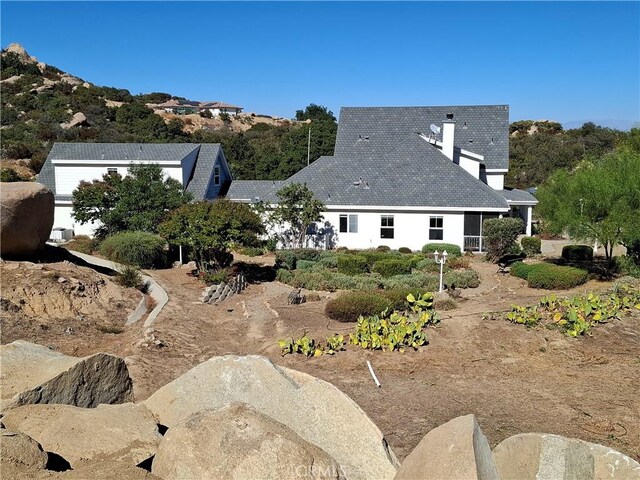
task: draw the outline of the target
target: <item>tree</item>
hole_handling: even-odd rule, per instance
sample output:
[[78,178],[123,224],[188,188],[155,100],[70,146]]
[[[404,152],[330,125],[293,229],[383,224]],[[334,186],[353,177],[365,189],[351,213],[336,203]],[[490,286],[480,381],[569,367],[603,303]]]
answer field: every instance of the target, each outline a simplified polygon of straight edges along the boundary
[[134,230],[156,232],[158,226],[166,217],[169,211],[175,209],[191,200],[191,195],[183,191],[182,186],[178,180],[164,177],[164,173],[158,164],[135,164],[129,167],[127,176],[123,178],[117,174],[105,174],[102,179],[91,182],[82,181],[73,193],[73,217],[82,224],[98,221],[101,225],[95,233],[100,237],[126,230]]
[[324,121],[337,122],[333,112],[329,111],[326,107],[318,105],[312,103],[303,110],[297,110],[295,116],[296,120],[300,121],[311,120],[319,120]]
[[264,226],[259,216],[246,204],[238,203],[223,199],[219,199],[212,202],[204,201],[184,205],[171,213],[166,221],[159,226],[159,232],[170,244],[178,246],[186,246],[190,248],[200,271],[207,271],[212,264],[216,268],[221,268],[231,264],[230,248],[234,244],[246,246],[255,246],[258,241],[258,235],[264,233]]
[[289,245],[295,248],[301,248],[305,243],[307,230],[310,225],[323,219],[322,213],[326,207],[322,202],[316,199],[313,192],[308,188],[306,184],[292,183],[281,188],[277,193],[279,200],[278,205],[270,212],[269,221],[280,227],[282,234],[281,240],[285,245]]
[[492,260],[496,261],[508,253],[515,243],[519,234],[523,231],[524,223],[521,218],[497,218],[493,219],[486,219],[483,223],[484,241],[487,251],[487,257]]
[[604,246],[606,259],[610,262],[612,258],[612,249],[617,244],[631,245],[640,238],[640,155],[629,150],[622,150],[594,162],[583,162],[574,172],[558,171],[536,192],[540,203],[536,210],[551,233],[567,233],[575,240],[596,241]]

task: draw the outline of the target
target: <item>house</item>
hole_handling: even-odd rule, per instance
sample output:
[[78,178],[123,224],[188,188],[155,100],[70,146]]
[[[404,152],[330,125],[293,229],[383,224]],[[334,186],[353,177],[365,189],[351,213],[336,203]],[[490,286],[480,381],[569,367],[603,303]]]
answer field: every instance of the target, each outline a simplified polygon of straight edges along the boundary
[[185,100],[178,100],[172,99],[165,102],[158,104],[147,103],[146,106],[154,110],[162,110],[166,112],[180,115],[202,113],[200,112],[209,111],[213,117],[218,117],[223,113],[231,115],[236,115],[242,112],[243,108],[238,106],[222,102],[216,101],[205,102]]
[[341,108],[334,156],[323,156],[283,182],[233,181],[226,196],[234,201],[277,203],[276,191],[284,185],[291,183],[305,183],[326,206],[323,225],[317,225],[309,244],[327,247],[342,246],[355,249],[374,248],[382,244],[392,248],[407,247],[415,250],[430,242],[454,243],[465,250],[482,251],[482,223],[484,219],[518,215],[524,219],[526,235],[531,235],[531,211],[537,201],[529,192],[504,187],[504,176],[508,172],[509,124],[508,105],[483,106],[393,107]]
[[55,206],[54,229],[72,229],[75,235],[92,235],[96,225],[88,224],[80,225],[72,216],[72,194],[81,181],[90,181],[102,178],[104,174],[116,173],[125,176],[130,165],[135,164],[158,163],[167,176],[178,180],[187,192],[191,193],[195,200],[215,199],[225,194],[232,179],[227,162],[220,144],[162,144],[106,143],[55,143],[46,160],[38,177],[38,181],[44,184],[55,194]]

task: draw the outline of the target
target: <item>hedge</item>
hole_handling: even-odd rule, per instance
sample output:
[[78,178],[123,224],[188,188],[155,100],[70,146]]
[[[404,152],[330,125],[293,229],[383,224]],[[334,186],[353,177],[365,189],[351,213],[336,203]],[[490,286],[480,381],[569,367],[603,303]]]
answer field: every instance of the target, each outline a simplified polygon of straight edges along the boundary
[[588,279],[588,271],[573,267],[562,266],[546,263],[541,263],[528,265],[521,262],[516,262],[510,268],[511,275],[527,280],[529,287],[536,288],[554,290],[568,289],[585,283]]
[[458,245],[446,243],[427,243],[422,248],[422,253],[432,256],[436,250],[441,253],[446,250],[449,256],[454,257],[461,256],[462,254],[460,247]]
[[369,316],[379,314],[386,309],[391,308],[392,302],[379,293],[369,292],[347,292],[334,299],[329,301],[325,308],[325,314],[332,319],[341,322],[355,322],[359,316]]
[[297,260],[296,265],[296,269],[301,270],[305,270],[313,268],[314,266],[318,264],[318,262],[308,260],[304,260],[300,259],[302,260]]
[[396,275],[400,275],[407,274],[411,273],[411,263],[405,260],[401,259],[388,259],[386,260],[381,260],[374,263],[371,269],[372,272],[377,273],[384,277],[390,277]]
[[337,260],[338,272],[348,275],[358,275],[367,272],[368,262],[367,258],[363,255],[341,255]]
[[537,264],[535,268],[531,268],[528,277],[528,283],[531,288],[551,289],[568,289],[585,283],[588,279],[588,271],[573,267],[560,266],[549,264]]
[[593,259],[593,248],[589,246],[585,245],[565,245],[562,250],[562,258],[572,261],[589,261]]
[[470,269],[462,269],[458,270],[452,270],[444,274],[443,282],[449,286],[454,286],[457,288],[475,288],[480,285],[480,281],[477,271]]
[[380,287],[380,280],[372,277],[364,276],[352,276],[324,269],[320,270],[298,270],[290,271],[286,269],[278,269],[276,276],[277,280],[290,285],[296,288],[304,288],[310,290],[330,291],[343,290],[374,290]]
[[281,250],[276,253],[276,259],[275,263],[277,268],[286,268],[290,270],[295,269],[298,260],[316,261],[320,260],[322,252],[320,250],[310,249],[291,249],[289,250]]
[[541,239],[536,237],[523,237],[520,242],[522,247],[522,249],[527,257],[532,257],[541,253]]
[[162,267],[166,265],[166,243],[164,239],[157,235],[151,233],[140,231],[124,231],[108,237],[101,242],[99,249],[100,253],[112,261],[141,268],[147,268]]

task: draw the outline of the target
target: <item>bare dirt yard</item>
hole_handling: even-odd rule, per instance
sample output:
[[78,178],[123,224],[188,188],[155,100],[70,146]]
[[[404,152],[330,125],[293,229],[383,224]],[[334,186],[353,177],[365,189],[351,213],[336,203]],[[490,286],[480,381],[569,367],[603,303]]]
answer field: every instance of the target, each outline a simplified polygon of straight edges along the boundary
[[[555,330],[526,328],[483,314],[508,310],[513,303],[534,304],[547,292],[527,288],[523,280],[496,272],[496,266],[475,259],[471,266],[479,272],[482,282],[480,288],[464,290],[457,309],[441,313],[442,323],[426,331],[430,344],[415,352],[370,352],[351,346],[335,355],[308,359],[300,355],[281,356],[277,340],[306,332],[318,340],[338,332],[347,334],[354,326],[329,320],[323,312],[329,293],[321,293],[321,300],[292,306],[286,304],[291,287],[273,281],[250,285],[246,291],[216,306],[198,303],[202,285],[183,268],[150,272],[169,295],[169,301],[154,323],[155,335],[165,346],[139,346],[143,331],[142,322],[123,327],[119,334],[96,333],[96,328],[76,328],[73,335],[66,335],[61,327],[43,329],[28,322],[16,324],[18,316],[3,315],[2,344],[20,338],[55,347],[66,354],[83,355],[104,350],[127,358],[138,401],[144,399],[160,387],[212,356],[230,354],[255,354],[267,356],[276,363],[306,372],[334,384],[356,401],[384,433],[396,454],[403,459],[429,430],[457,416],[473,412],[493,446],[509,436],[524,432],[548,432],[605,444],[640,460],[640,316],[637,312],[593,329],[593,336],[572,339]],[[592,281],[562,295],[605,289],[610,283]],[[383,387],[377,389],[367,369],[366,360],[370,360]],[[8,286],[3,265],[2,297]],[[41,318],[36,321],[45,325],[48,320]]]

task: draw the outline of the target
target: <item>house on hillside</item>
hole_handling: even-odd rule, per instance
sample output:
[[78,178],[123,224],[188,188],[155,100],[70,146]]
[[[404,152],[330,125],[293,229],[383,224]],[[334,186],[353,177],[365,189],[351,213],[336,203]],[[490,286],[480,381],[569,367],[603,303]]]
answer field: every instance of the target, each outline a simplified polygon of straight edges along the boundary
[[277,203],[277,190],[288,183],[305,183],[326,206],[323,224],[317,227],[310,241],[325,247],[341,246],[357,249],[374,248],[382,244],[392,248],[407,247],[415,250],[430,242],[455,243],[465,250],[483,251],[482,220],[504,216],[521,216],[526,224],[525,233],[530,236],[532,207],[538,202],[526,191],[504,188],[504,177],[508,171],[509,127],[508,105],[478,106],[341,108],[334,156],[323,156],[283,182],[233,181],[227,195],[233,201]]
[[213,117],[218,117],[223,113],[231,115],[236,115],[242,112],[243,108],[235,105],[217,101],[202,102],[198,101],[179,100],[172,99],[159,104],[146,104],[146,106],[154,110],[162,110],[166,112],[180,115],[202,113],[200,112],[209,111]]
[[96,225],[86,224],[81,226],[72,216],[72,194],[81,181],[91,181],[102,178],[104,174],[118,174],[125,176],[130,165],[142,163],[156,163],[160,165],[167,176],[179,180],[186,191],[190,192],[196,200],[214,199],[225,194],[232,179],[227,162],[220,144],[185,144],[55,143],[46,160],[37,179],[46,186],[55,194],[55,208],[54,229],[72,229],[75,235],[92,235]]

